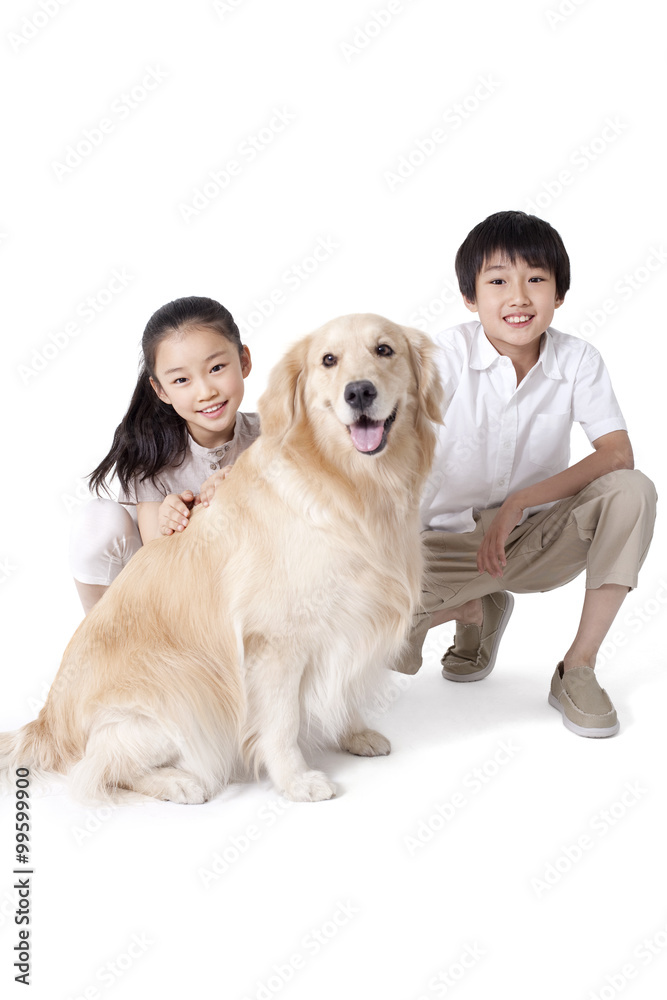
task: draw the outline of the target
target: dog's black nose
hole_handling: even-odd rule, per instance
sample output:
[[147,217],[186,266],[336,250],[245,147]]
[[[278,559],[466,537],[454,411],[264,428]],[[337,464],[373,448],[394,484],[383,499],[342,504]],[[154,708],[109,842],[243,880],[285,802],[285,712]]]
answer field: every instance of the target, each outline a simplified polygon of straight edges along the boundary
[[362,380],[348,383],[344,392],[344,399],[353,409],[364,410],[372,405],[377,395],[377,390],[372,382],[368,380]]

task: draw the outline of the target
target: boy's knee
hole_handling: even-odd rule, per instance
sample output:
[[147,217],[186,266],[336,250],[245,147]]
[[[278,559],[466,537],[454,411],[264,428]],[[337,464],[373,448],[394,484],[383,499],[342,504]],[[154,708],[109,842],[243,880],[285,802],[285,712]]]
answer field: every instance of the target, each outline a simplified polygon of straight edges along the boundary
[[610,492],[618,496],[622,501],[629,514],[633,512],[637,515],[642,514],[655,516],[657,494],[654,483],[643,473],[639,470],[623,469],[608,474]]

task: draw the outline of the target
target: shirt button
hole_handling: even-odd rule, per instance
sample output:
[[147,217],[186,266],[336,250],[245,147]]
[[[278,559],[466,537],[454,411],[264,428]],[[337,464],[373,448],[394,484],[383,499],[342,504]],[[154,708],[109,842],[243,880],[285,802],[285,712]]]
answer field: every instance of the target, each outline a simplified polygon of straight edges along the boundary
[[211,463],[210,465],[210,469],[213,470],[214,470],[218,468],[218,465],[215,463]]
[[506,479],[501,479],[498,481],[500,486],[504,486],[506,481],[504,480]]
[[219,457],[223,454],[223,451],[221,450],[217,450],[215,454]]

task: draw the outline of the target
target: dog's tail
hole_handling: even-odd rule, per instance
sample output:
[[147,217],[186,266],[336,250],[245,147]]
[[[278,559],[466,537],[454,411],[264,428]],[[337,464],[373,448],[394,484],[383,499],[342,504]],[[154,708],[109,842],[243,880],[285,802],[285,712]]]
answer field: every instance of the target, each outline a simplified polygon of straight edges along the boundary
[[65,756],[55,743],[44,712],[38,718],[18,730],[0,734],[0,786],[7,786],[13,783],[19,770],[23,773],[23,769],[29,772],[31,778],[41,779],[49,772],[66,770]]

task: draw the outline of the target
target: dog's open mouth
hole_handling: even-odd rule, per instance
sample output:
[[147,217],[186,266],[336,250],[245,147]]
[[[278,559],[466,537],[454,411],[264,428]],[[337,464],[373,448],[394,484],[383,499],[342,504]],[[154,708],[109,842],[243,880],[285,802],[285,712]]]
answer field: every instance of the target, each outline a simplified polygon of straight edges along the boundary
[[370,455],[377,454],[385,447],[389,430],[396,417],[397,409],[395,408],[385,421],[374,421],[363,415],[354,423],[348,426],[348,430],[355,448],[362,453]]

